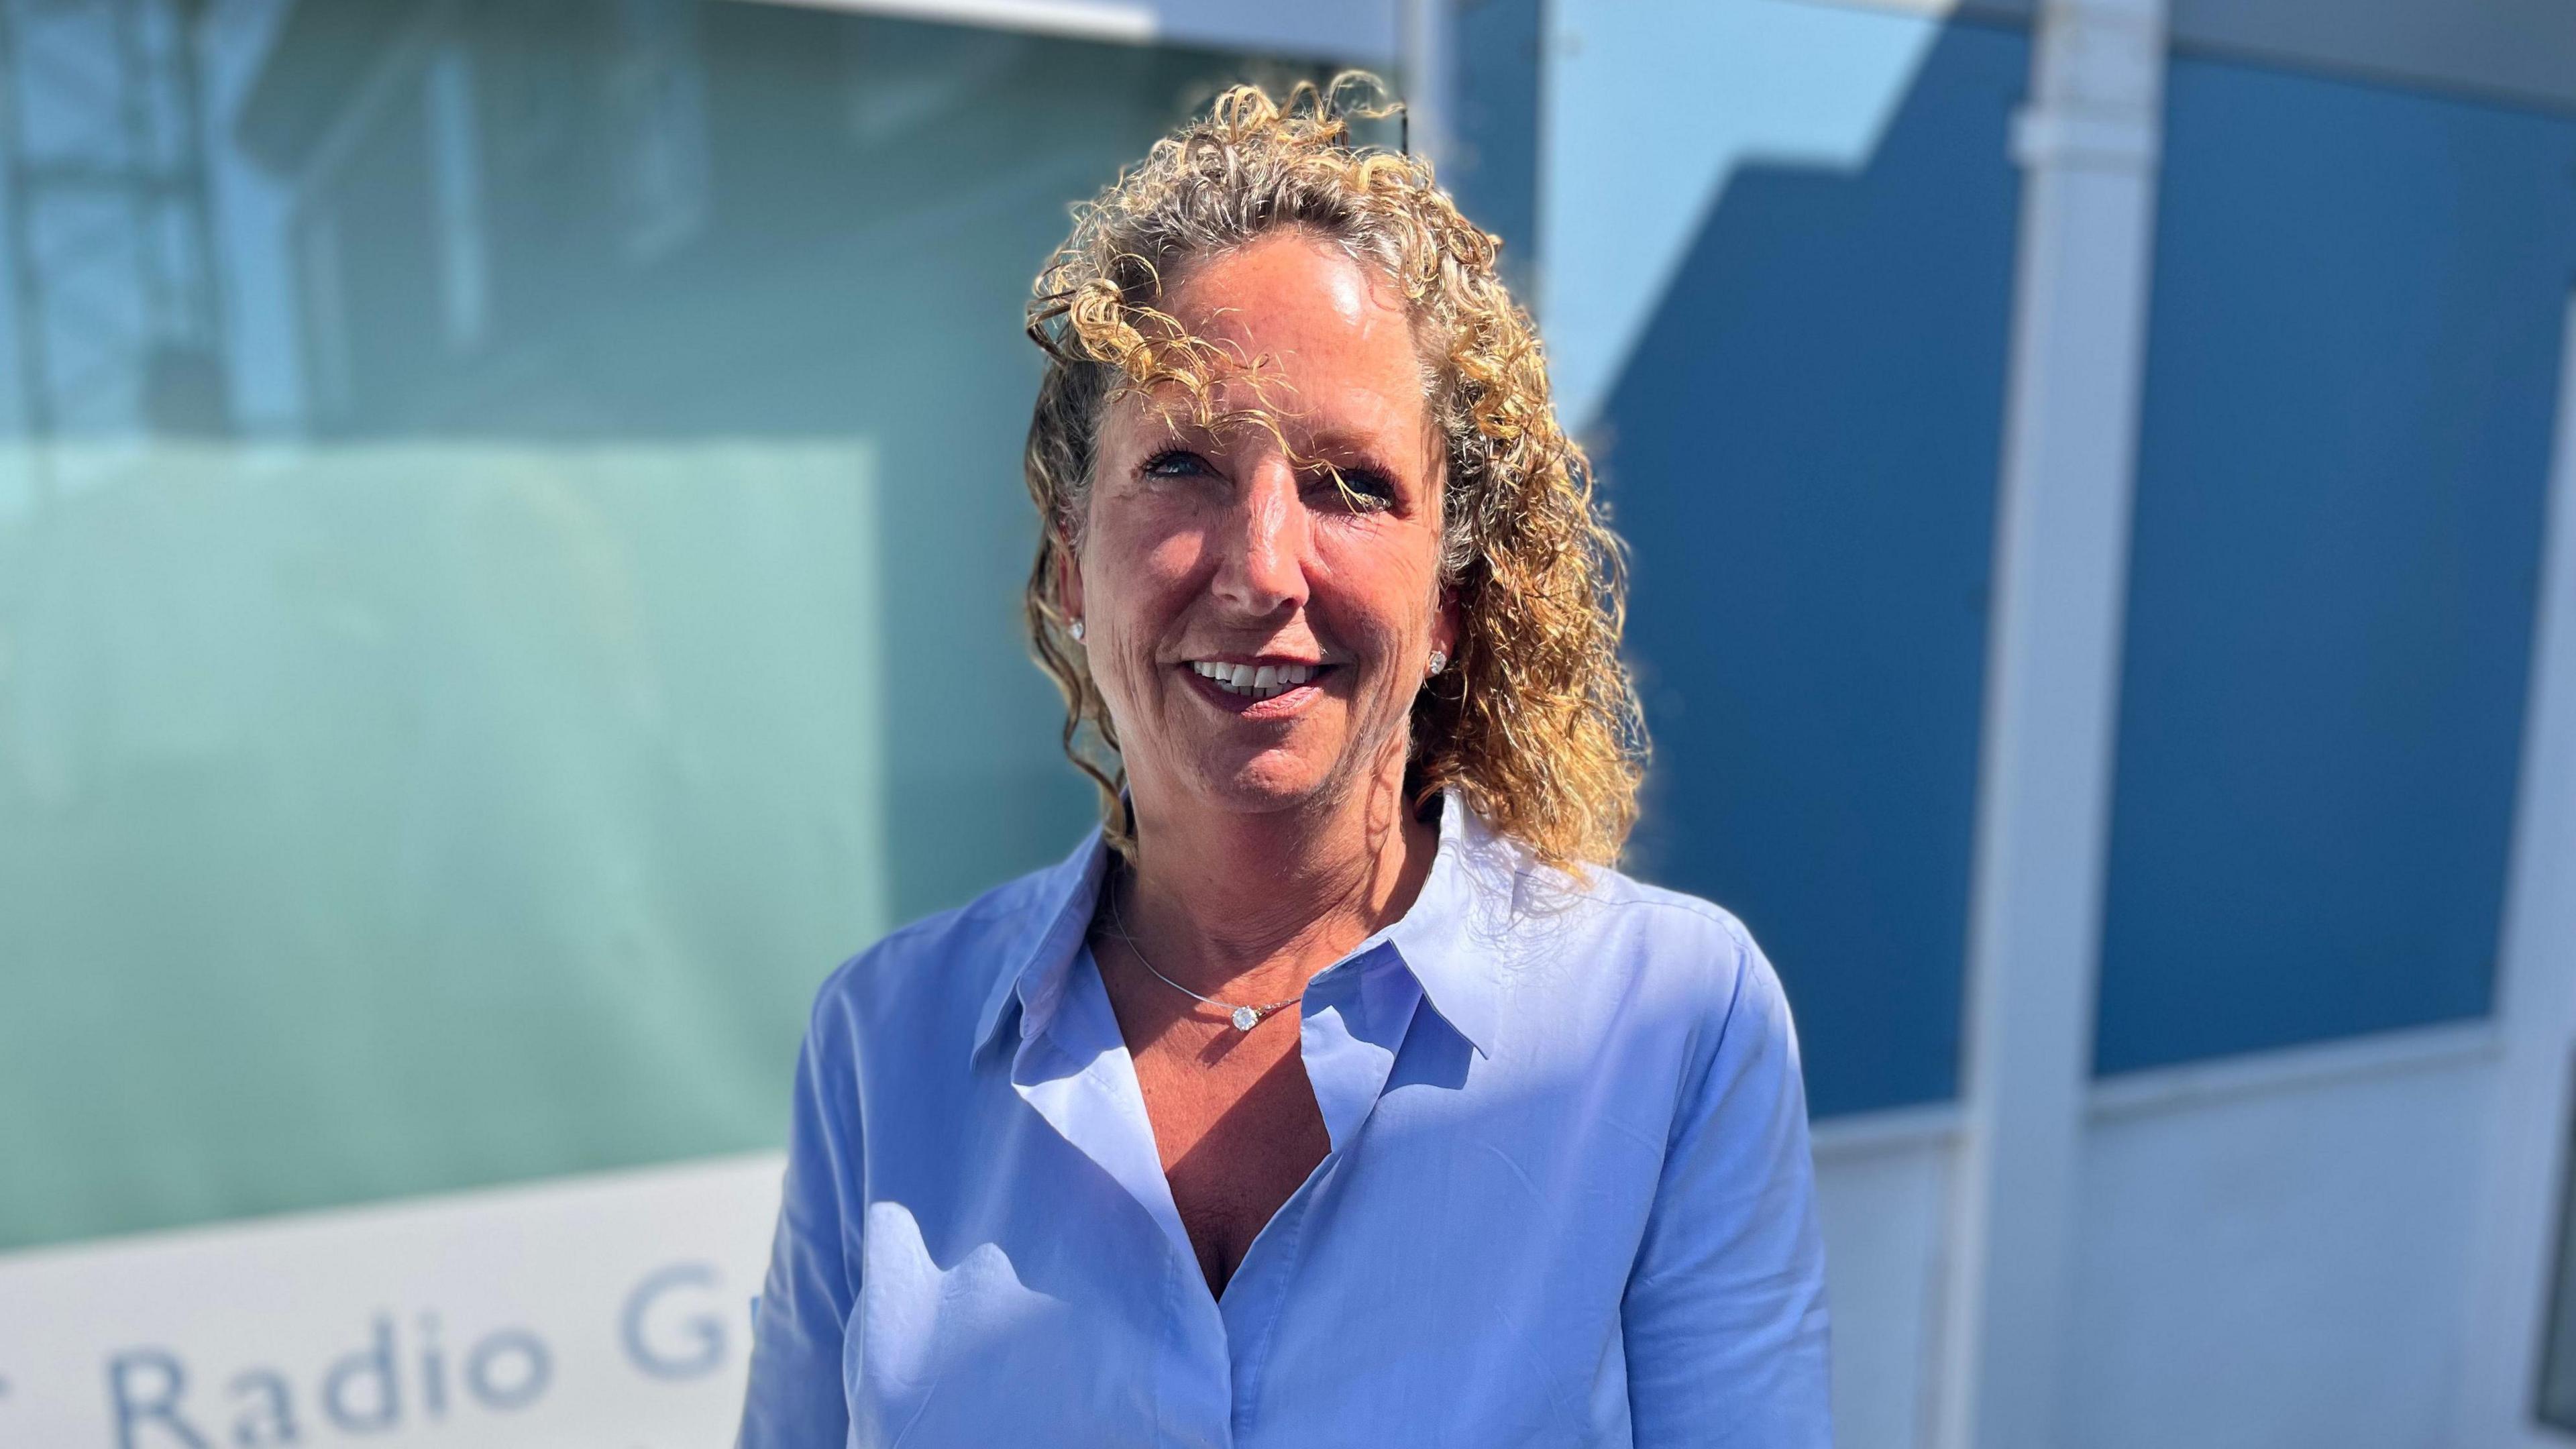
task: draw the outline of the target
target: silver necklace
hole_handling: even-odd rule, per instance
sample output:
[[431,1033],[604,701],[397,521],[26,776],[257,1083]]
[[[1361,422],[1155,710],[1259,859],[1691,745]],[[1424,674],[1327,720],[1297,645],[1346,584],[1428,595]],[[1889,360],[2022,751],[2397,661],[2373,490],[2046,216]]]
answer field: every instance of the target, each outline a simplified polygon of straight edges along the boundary
[[1141,966],[1158,980],[1192,998],[1226,1013],[1237,1032],[1249,1032],[1268,1016],[1300,1000],[1298,996],[1266,1005],[1232,1004],[1198,993],[1159,972],[1145,957],[1140,947],[1124,924],[1113,881],[1109,884],[1109,905],[1119,938],[1126,944]]

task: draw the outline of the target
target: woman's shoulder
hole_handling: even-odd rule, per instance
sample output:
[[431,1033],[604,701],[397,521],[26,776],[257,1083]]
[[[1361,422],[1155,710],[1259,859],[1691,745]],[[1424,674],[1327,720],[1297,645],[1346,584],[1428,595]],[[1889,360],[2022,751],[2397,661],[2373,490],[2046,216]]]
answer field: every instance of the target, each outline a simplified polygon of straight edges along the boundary
[[1745,923],[1731,911],[1703,897],[1638,880],[1619,870],[1595,867],[1581,884],[1575,914],[1590,920],[1577,978],[1590,978],[1585,988],[1649,1007],[1617,1013],[1624,1030],[1643,1034],[1623,1044],[1634,1049],[1651,1040],[1669,1040],[1681,1048],[1675,1062],[1685,1078],[1747,1110],[1764,1111],[1773,1099],[1803,1104],[1800,1051],[1786,991],[1772,963]]
[[1546,866],[1519,850],[1515,863],[1511,915],[1525,944],[1554,955],[1581,958],[1596,988],[1646,992],[1680,1015],[1722,1022],[1750,1008],[1766,1016],[1785,1009],[1784,995],[1773,966],[1747,925],[1732,911],[1704,897],[1647,882],[1614,867],[1595,864],[1576,872]]
[[1568,868],[1542,862],[1528,846],[1479,822],[1465,843],[1486,897],[1506,901],[1511,918],[1536,925],[1558,917],[1579,930],[1638,938],[1640,942],[1668,949],[1658,955],[1707,955],[1750,963],[1762,954],[1746,924],[1730,910],[1704,897],[1647,882],[1613,865],[1591,863]]
[[1734,913],[1709,899],[1675,889],[1651,884],[1612,867],[1593,867],[1583,893],[1609,911],[1639,917],[1649,929],[1681,936],[1705,939],[1749,952],[1756,950],[1750,931]]

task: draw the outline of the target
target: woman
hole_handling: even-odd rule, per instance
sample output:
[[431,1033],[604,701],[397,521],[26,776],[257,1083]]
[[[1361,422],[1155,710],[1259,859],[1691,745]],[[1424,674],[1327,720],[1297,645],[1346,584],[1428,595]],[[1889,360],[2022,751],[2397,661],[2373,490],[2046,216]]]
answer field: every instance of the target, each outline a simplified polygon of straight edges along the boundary
[[1039,281],[1029,329],[1049,355],[1026,458],[1043,534],[1027,600],[1038,655],[1068,695],[1067,750],[1102,786],[1105,823],[1061,865],[893,934],[823,987],[800,1061],[785,1197],[758,1326],[742,1443],[755,1449],[852,1445],[1825,1445],[1826,1313],[1796,1043],[1774,973],[1730,915],[1608,869],[1635,814],[1637,710],[1620,663],[1616,542],[1593,515],[1585,463],[1554,420],[1535,336],[1494,275],[1494,242],[1462,219],[1421,160],[1354,146],[1339,97],[1301,88],[1285,110],[1247,87],[1162,144],[1090,206]]

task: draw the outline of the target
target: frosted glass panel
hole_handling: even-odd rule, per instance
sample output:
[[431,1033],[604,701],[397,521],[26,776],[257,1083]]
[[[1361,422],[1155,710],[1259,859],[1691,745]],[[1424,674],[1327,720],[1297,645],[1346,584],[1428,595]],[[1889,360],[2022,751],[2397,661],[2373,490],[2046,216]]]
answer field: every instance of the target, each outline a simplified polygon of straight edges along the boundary
[[1204,53],[1076,42],[740,3],[0,2],[7,279],[0,281],[0,1131],[0,1247],[777,1145],[804,1006],[830,966],[890,926],[1061,854],[1088,820],[1089,792],[1058,756],[1059,705],[1016,641],[1017,594],[1033,535],[1017,461],[1037,368],[1017,315],[1028,282],[1080,198],[1247,62]]

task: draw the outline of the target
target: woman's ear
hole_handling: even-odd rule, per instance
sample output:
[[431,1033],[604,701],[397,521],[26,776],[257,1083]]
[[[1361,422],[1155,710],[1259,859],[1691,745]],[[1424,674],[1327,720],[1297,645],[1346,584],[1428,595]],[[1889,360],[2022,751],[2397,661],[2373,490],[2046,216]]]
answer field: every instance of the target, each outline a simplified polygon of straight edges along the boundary
[[1078,556],[1060,533],[1051,544],[1054,551],[1054,572],[1058,595],[1057,604],[1069,621],[1080,621],[1084,616],[1084,596]]

